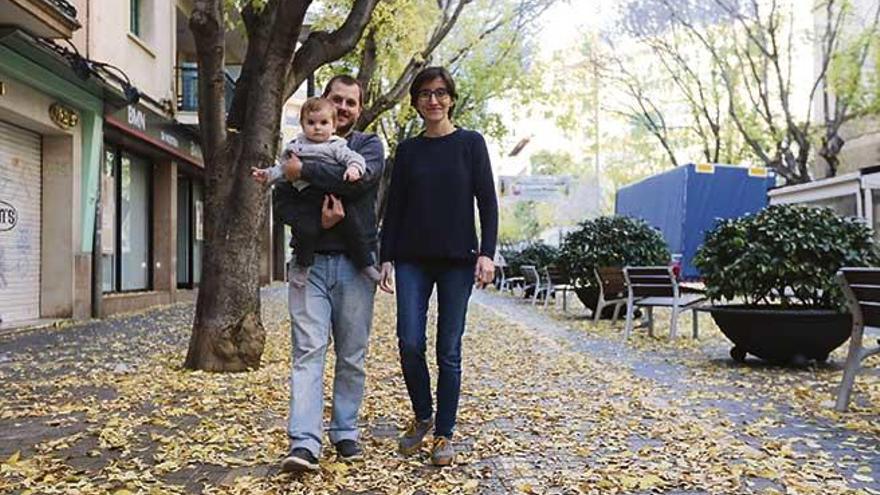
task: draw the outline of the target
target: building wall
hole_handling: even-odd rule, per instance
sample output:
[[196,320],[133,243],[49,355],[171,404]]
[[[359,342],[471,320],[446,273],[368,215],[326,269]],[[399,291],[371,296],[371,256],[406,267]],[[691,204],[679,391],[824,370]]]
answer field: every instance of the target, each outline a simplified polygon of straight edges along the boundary
[[90,58],[112,64],[126,73],[137,88],[154,100],[171,102],[175,101],[174,82],[176,6],[174,0],[142,0],[142,32],[139,37],[129,31],[130,21],[129,2],[117,0],[89,0],[86,11],[88,16],[88,52]]
[[[880,115],[855,120],[843,125],[840,134],[846,142],[840,154],[839,175],[866,167],[880,164]],[[877,0],[851,0],[851,6],[854,12],[850,15],[848,24],[842,30],[846,37],[845,41],[851,42],[853,38],[864,32],[870,22],[873,18],[877,8]],[[816,123],[820,126],[825,117],[825,109],[821,95],[824,88],[820,87],[815,100],[813,111]],[[867,78],[877,78],[876,55],[868,57],[863,69]],[[817,156],[813,174],[817,178],[827,177],[830,172],[823,159]],[[816,9],[814,16],[815,28],[818,34],[824,29],[825,15],[823,9]],[[818,74],[821,67],[821,52],[816,44],[814,51],[814,72]]]

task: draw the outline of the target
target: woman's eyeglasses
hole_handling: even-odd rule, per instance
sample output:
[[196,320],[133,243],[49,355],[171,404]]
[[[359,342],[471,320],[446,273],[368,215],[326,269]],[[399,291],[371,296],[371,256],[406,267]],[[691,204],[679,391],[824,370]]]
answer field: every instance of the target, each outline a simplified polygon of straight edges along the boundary
[[446,88],[440,88],[433,90],[422,90],[418,91],[417,95],[418,101],[429,101],[433,95],[437,101],[443,101],[447,100],[450,96],[450,94]]

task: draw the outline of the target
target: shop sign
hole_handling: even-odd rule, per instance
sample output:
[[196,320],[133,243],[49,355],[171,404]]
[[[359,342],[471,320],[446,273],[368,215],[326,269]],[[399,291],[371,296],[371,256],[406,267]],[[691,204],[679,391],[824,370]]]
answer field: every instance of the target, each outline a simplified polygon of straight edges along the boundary
[[58,103],[53,103],[49,109],[49,114],[52,121],[60,128],[65,130],[69,130],[75,127],[78,123],[78,116],[74,110]]
[[106,116],[107,120],[118,126],[126,127],[153,140],[158,146],[168,148],[198,164],[203,164],[203,159],[200,146],[197,140],[190,136],[181,125],[140,105],[130,105]]
[[0,200],[0,232],[10,231],[10,230],[14,229],[18,222],[18,216],[15,207],[11,204],[5,201]]
[[531,175],[533,176],[499,176],[500,196],[511,196],[517,200],[527,200],[540,201],[569,196],[574,182],[572,176]]

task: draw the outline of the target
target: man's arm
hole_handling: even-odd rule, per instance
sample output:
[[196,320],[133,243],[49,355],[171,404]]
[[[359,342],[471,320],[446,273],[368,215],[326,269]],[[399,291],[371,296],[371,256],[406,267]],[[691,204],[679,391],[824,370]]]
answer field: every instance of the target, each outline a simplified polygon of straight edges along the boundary
[[341,175],[331,168],[312,163],[303,163],[300,177],[319,189],[348,198],[353,198],[361,195],[375,188],[381,178],[384,167],[384,152],[382,144],[377,135],[365,135],[363,143],[357,148],[353,150],[364,158],[366,168],[364,176],[357,182],[346,182]]

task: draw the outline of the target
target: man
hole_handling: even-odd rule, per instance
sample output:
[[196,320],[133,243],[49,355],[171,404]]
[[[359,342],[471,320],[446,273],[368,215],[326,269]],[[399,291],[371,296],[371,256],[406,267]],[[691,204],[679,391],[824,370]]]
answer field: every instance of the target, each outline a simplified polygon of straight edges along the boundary
[[[291,181],[303,179],[313,187],[327,192],[322,213],[322,230],[317,243],[315,260],[304,287],[289,285],[289,306],[292,330],[292,359],[291,392],[288,431],[292,447],[280,466],[284,472],[318,470],[322,444],[323,375],[326,352],[332,335],[336,359],[329,437],[341,461],[360,459],[362,451],[358,443],[358,415],[363,396],[365,376],[364,365],[373,313],[376,284],[359,271],[345,253],[345,245],[341,233],[334,227],[344,215],[355,215],[367,229],[366,233],[375,252],[377,241],[376,197],[384,165],[384,149],[377,136],[352,130],[362,111],[363,91],[358,81],[348,76],[342,75],[330,79],[322,95],[333,103],[337,111],[337,134],[347,139],[349,148],[363,156],[367,165],[363,179],[356,182],[345,182],[328,168],[301,163],[295,156],[285,164],[285,176]],[[292,224],[290,205],[297,201],[297,192],[287,180],[277,185],[274,200],[276,213],[286,224]],[[346,212],[336,195],[346,197]],[[295,235],[291,245],[296,249]]]

